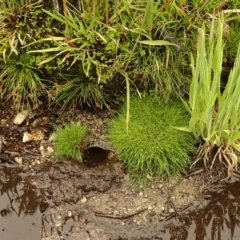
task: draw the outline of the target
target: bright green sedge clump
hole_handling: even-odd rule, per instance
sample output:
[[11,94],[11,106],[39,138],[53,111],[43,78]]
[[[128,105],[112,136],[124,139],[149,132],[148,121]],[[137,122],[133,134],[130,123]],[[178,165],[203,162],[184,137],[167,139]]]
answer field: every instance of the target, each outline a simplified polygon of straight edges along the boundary
[[81,162],[82,160],[82,156],[80,150],[80,144],[83,139],[86,135],[87,131],[87,127],[86,126],[82,126],[75,123],[70,123],[64,126],[64,128],[58,127],[56,127],[55,150],[54,157],[55,155],[56,160],[63,156],[71,158]]
[[127,168],[132,179],[142,183],[145,182],[148,176],[153,177],[158,177],[167,174],[172,177],[175,176],[184,171],[185,167],[190,163],[190,158],[189,153],[195,151],[195,141],[193,135],[179,130],[174,127],[185,126],[189,121],[189,116],[180,100],[169,103],[165,103],[154,97],[147,95],[141,99],[137,98],[131,99],[129,128],[127,134],[126,127],[126,106],[123,106],[118,116],[110,121],[109,126],[109,139],[116,148],[117,152]]

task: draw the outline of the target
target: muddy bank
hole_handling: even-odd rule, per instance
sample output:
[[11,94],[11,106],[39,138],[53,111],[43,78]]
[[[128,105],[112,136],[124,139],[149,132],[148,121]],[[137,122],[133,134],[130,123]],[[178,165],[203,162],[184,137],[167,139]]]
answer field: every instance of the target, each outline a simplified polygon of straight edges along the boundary
[[[129,179],[127,172],[123,170],[121,162],[118,160],[105,140],[106,132],[104,127],[112,113],[104,112],[95,113],[84,110],[77,110],[73,113],[69,112],[60,117],[56,113],[58,109],[39,108],[22,123],[17,125],[12,122],[17,113],[10,106],[0,105],[0,129],[1,133],[0,170],[0,227],[2,240],[18,239],[22,240],[79,239],[107,239],[233,239],[239,233],[238,218],[239,193],[237,189],[239,182],[238,175],[228,181],[220,181],[224,176],[224,172],[216,171],[216,175],[211,178],[203,169],[195,170],[196,175],[186,178],[182,176],[172,182],[167,178],[156,181],[149,181],[149,185],[145,188],[132,183]],[[52,125],[56,124],[60,125],[64,122],[71,120],[85,122],[90,126],[90,136],[85,147],[83,165],[69,159],[62,159],[58,162],[54,162],[51,156],[54,147],[51,139]],[[42,131],[41,139],[23,142],[24,132],[32,133]]]
[[[226,181],[216,181],[204,187],[200,193],[191,198],[189,189],[189,180],[194,186],[205,175],[197,176],[187,180],[180,180],[176,186],[171,184],[167,186],[159,182],[147,189],[143,189],[134,185],[124,177],[121,168],[121,163],[114,160],[110,163],[93,168],[89,168],[68,160],[63,160],[55,165],[49,161],[36,166],[26,173],[19,168],[6,166],[2,163],[0,169],[1,173],[0,181],[1,185],[0,208],[1,239],[6,240],[19,238],[25,240],[42,239],[85,239],[130,239],[236,239],[240,232],[239,223],[240,190],[239,189],[240,179],[236,177]],[[182,197],[181,203],[176,199]]]

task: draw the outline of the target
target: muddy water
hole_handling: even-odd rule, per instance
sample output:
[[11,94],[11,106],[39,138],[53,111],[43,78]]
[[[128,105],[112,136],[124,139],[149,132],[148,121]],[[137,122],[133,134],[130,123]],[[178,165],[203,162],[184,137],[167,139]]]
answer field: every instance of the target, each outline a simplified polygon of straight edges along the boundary
[[142,209],[132,214],[118,216],[96,211],[93,205],[89,204],[90,199],[102,193],[109,193],[116,190],[121,183],[121,165],[117,162],[111,162],[111,164],[90,168],[68,161],[63,161],[56,164],[49,162],[33,167],[30,171],[26,172],[14,165],[2,164],[0,170],[0,222],[1,240],[8,240],[17,239],[21,240],[60,239],[85,239],[123,239],[176,239],[180,240],[187,239],[239,239],[240,233],[240,179],[234,178],[227,181],[217,181],[203,191],[205,203],[196,208],[191,204],[166,216],[164,220],[159,214],[146,214],[147,223],[141,224],[134,220],[135,216],[143,214],[146,209]]

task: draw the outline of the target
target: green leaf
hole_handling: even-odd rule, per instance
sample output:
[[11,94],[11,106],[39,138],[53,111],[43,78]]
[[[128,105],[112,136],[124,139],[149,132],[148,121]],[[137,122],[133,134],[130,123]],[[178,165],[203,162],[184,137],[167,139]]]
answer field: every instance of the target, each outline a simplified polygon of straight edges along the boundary
[[139,42],[146,45],[157,46],[169,46],[167,45],[175,46],[179,46],[177,45],[172,43],[164,40],[144,40]]
[[192,132],[191,128],[185,127],[172,127],[174,128],[181,131],[185,132],[192,133]]
[[240,152],[240,147],[239,143],[232,143],[233,148],[239,152]]

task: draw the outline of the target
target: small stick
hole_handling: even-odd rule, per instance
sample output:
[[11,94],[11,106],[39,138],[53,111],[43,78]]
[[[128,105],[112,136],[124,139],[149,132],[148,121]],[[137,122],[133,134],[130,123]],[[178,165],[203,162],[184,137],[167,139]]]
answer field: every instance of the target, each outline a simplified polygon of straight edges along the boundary
[[0,135],[0,153],[2,153],[2,149],[3,145],[4,137],[3,135]]
[[142,209],[141,209],[136,212],[132,214],[124,215],[111,215],[99,213],[95,213],[96,216],[108,218],[119,219],[124,220],[122,219],[127,219],[136,215],[145,211],[146,210],[148,209],[146,208]]
[[188,178],[199,174],[203,172],[205,170],[202,168],[198,169],[197,169],[191,172],[187,175],[186,174],[185,178]]

